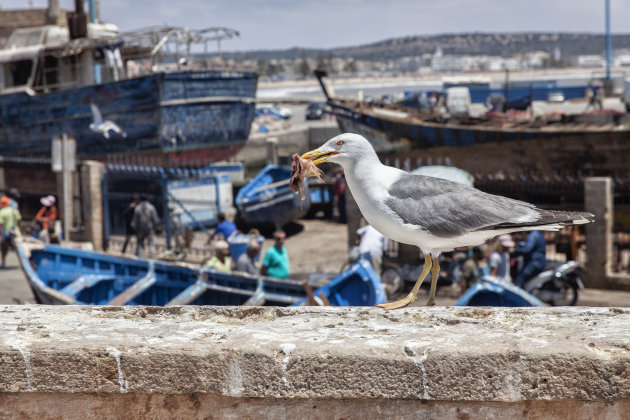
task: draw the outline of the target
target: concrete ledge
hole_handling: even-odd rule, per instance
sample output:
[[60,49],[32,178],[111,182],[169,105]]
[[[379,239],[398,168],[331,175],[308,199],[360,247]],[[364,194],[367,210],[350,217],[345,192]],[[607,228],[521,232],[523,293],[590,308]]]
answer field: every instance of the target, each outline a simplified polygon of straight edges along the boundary
[[433,416],[448,418],[464,412],[476,418],[508,413],[579,418],[630,418],[630,309],[617,308],[412,308],[388,313],[377,308],[131,307],[0,306],[0,417],[5,417],[14,408],[31,414],[50,413],[48,401],[55,407],[66,398],[80,405],[73,413],[93,407],[92,413],[114,415],[121,405],[152,417],[168,416],[169,409],[200,417],[204,409],[228,410],[233,415],[252,413],[277,418],[299,412],[298,418],[327,416],[353,418],[380,410],[403,417],[422,409]]

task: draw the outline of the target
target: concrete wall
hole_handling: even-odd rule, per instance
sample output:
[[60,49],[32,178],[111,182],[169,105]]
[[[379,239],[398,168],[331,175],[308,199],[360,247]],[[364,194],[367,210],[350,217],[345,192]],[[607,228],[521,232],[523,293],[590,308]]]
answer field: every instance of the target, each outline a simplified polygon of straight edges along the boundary
[[143,307],[0,306],[0,417],[85,418],[89,416],[140,418],[359,418],[531,418],[614,419],[630,418],[630,310],[614,308],[412,308],[389,312],[377,308]]
[[585,277],[585,286],[595,288],[630,291],[630,276],[626,273],[612,273],[613,251],[613,236],[612,232],[614,211],[613,190],[613,183],[610,177],[592,177],[585,180],[585,210],[595,215],[595,222],[586,225],[587,255],[588,270]]
[[80,178],[81,176],[81,189],[80,193],[82,198],[81,202],[83,215],[89,215],[85,221],[85,231],[76,233],[76,240],[84,241],[92,243],[95,250],[103,250],[103,227],[104,221],[103,200],[102,181],[104,176],[105,168],[103,163],[95,161],[84,161],[81,167]]
[[247,165],[258,164],[267,160],[267,138],[276,138],[278,141],[278,155],[282,158],[289,158],[295,153],[304,153],[323,144],[329,139],[340,133],[338,126],[333,123],[318,126],[300,125],[291,126],[288,130],[263,134],[257,134],[251,135],[243,149],[231,160],[244,162]]

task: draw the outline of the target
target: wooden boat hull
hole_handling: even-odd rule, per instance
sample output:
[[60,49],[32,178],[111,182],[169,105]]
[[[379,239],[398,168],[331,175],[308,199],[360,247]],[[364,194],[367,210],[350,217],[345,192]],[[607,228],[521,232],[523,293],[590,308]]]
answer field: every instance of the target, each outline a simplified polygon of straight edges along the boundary
[[[77,158],[102,160],[109,156],[131,156],[140,162],[144,159],[157,163],[185,164],[190,163],[205,163],[225,159],[237,153],[247,140],[255,110],[257,77],[254,73],[209,71],[186,71],[173,73],[161,73],[97,85],[65,89],[33,95],[14,93],[1,96],[0,111],[3,123],[0,127],[0,155],[22,157],[51,157],[51,137],[65,133],[77,139]],[[96,105],[105,120],[111,120],[125,132],[126,136],[112,132],[109,139],[89,128],[93,118],[91,104]]]
[[[138,305],[256,305],[277,306],[300,305],[307,303],[307,295],[302,282],[249,275],[242,273],[222,273],[212,270],[195,268],[189,265],[114,256],[96,252],[65,248],[61,246],[23,243],[17,246],[20,263],[38,303],[51,304]],[[324,295],[332,305],[345,306],[369,306],[386,301],[380,281],[369,264],[363,263],[355,265],[315,292],[315,296]]]
[[400,105],[385,105],[367,104],[335,98],[331,93],[325,73],[316,72],[327,99],[327,103],[342,132],[352,132],[361,134],[371,141],[376,151],[392,159],[411,159],[414,163],[420,159],[424,165],[449,159],[453,165],[476,175],[501,174],[508,176],[532,175],[537,176],[609,176],[621,178],[630,178],[630,167],[627,163],[627,158],[630,154],[630,115],[607,111],[585,113],[571,116],[565,115],[548,116],[548,120],[531,121],[526,117],[516,117],[508,115],[492,116],[487,119],[471,120],[466,123],[454,121],[439,121],[436,115]]

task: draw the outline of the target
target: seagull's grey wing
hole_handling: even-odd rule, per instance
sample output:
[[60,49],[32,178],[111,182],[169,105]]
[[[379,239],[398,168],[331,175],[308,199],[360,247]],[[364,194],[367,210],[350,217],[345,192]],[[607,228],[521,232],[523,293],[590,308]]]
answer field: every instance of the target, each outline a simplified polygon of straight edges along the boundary
[[92,114],[93,116],[93,121],[95,125],[100,125],[103,121],[101,113],[99,109],[95,104],[91,103],[90,105]]
[[438,237],[448,238],[479,230],[490,230],[500,226],[529,226],[539,221],[541,211],[531,204],[485,193],[474,188],[447,180],[421,175],[403,174],[388,190],[389,196],[384,203],[406,223],[416,225]]

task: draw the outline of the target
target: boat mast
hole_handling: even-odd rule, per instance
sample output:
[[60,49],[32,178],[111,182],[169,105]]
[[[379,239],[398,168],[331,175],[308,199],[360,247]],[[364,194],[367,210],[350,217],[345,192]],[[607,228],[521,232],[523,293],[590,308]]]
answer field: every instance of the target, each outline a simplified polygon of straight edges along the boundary
[[89,13],[90,21],[91,23],[100,22],[100,1],[98,0],[89,0]]

